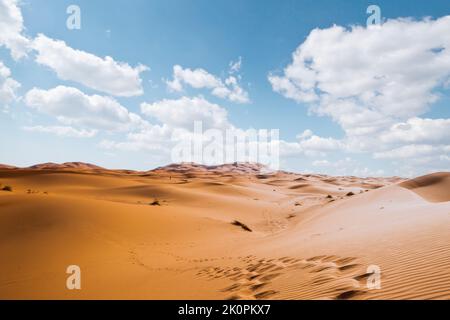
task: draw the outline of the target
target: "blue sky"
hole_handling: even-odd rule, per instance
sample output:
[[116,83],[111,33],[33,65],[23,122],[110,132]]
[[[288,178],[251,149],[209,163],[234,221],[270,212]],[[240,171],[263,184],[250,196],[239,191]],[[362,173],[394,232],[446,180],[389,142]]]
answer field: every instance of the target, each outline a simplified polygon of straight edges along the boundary
[[[443,134],[431,137],[416,133],[435,127],[433,122],[424,123],[423,119],[438,120],[437,127],[444,132],[448,128],[449,106],[447,65],[436,67],[441,60],[449,57],[448,39],[436,25],[429,45],[444,48],[428,71],[441,70],[423,94],[439,95],[438,99],[427,99],[412,108],[405,97],[393,95],[381,101],[397,106],[403,102],[399,116],[381,110],[375,118],[384,124],[363,135],[356,133],[356,127],[345,122],[348,114],[337,113],[328,106],[322,106],[322,111],[317,111],[318,105],[327,102],[328,94],[322,94],[326,88],[342,79],[317,67],[316,92],[321,92],[313,101],[288,94],[285,86],[278,87],[268,78],[272,75],[295,85],[298,94],[305,93],[307,84],[295,81],[297,76],[285,72],[285,67],[295,66],[292,55],[298,47],[308,39],[313,29],[330,30],[338,25],[350,30],[351,26],[366,27],[367,7],[373,3],[380,7],[383,21],[405,17],[414,18],[400,26],[386,27],[386,52],[393,50],[389,43],[395,28],[403,30],[414,27],[426,17],[431,17],[420,32],[426,35],[429,25],[450,14],[449,1],[215,1],[25,1],[1,0],[4,8],[16,6],[23,16],[23,29],[19,32],[30,44],[41,34],[52,41],[62,40],[67,47],[94,55],[102,59],[107,56],[134,69],[141,63],[150,69],[139,73],[142,93],[125,96],[84,83],[76,76],[58,74],[58,67],[49,62],[39,63],[36,57],[51,54],[48,49],[28,49],[24,57],[14,57],[6,40],[0,43],[0,60],[10,71],[10,78],[20,84],[13,97],[0,101],[4,110],[0,115],[0,162],[22,166],[43,162],[86,161],[113,168],[148,169],[171,161],[161,146],[141,147],[126,147],[128,133],[143,131],[142,127],[123,130],[89,128],[86,121],[62,121],[54,109],[48,111],[26,95],[34,88],[48,92],[58,86],[77,89],[85,95],[109,97],[128,110],[151,124],[163,125],[161,116],[142,115],[141,103],[151,104],[151,111],[157,113],[163,108],[170,108],[160,101],[201,98],[208,109],[212,103],[227,111],[227,122],[236,128],[254,128],[279,129],[281,138],[293,152],[281,152],[281,167],[288,170],[361,175],[414,175],[437,170],[449,170],[449,142]],[[185,78],[182,90],[170,90],[166,82],[174,80],[173,66],[178,65],[184,70],[202,70],[224,82],[230,75],[230,63],[240,60],[242,65],[234,75],[240,89],[248,95],[248,101],[242,102],[213,94],[209,87],[195,88]],[[81,30],[68,30],[66,8],[73,3],[81,8]],[[420,70],[410,73],[406,67],[391,74],[387,53],[379,69],[395,81],[403,73],[411,78],[427,75]],[[85,130],[96,130],[95,135],[84,137],[55,133],[41,128],[55,126]],[[361,53],[361,48],[352,50],[352,41],[347,33],[346,47],[337,45],[336,55],[351,55],[342,58],[345,62]],[[309,47],[314,61],[331,58],[318,47],[317,42]],[[394,129],[403,124],[409,125],[412,132],[401,132],[417,138],[389,138],[398,135]],[[335,39],[324,32],[322,47],[336,45]],[[418,50],[411,41],[404,44],[405,50]],[[321,74],[335,77],[332,82],[323,81]],[[407,57],[413,61],[422,57],[417,52]],[[369,140],[375,136],[386,137],[377,143]],[[297,137],[306,130],[311,130],[302,140]],[[370,101],[369,108],[383,108]],[[331,98],[343,101],[340,93]],[[374,93],[385,84],[377,83]],[[360,71],[352,69],[357,79]],[[343,73],[336,67],[336,73]]]

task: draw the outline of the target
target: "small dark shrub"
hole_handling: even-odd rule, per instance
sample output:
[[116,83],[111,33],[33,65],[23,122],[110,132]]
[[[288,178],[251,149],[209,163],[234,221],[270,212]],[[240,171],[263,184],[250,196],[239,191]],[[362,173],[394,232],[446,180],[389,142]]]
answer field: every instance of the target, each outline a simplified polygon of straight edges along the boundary
[[248,226],[237,220],[235,220],[230,224],[237,226],[238,226],[245,230],[245,231],[252,232],[252,231]]
[[157,200],[155,200],[149,204],[152,206],[160,206],[161,205],[159,201]]

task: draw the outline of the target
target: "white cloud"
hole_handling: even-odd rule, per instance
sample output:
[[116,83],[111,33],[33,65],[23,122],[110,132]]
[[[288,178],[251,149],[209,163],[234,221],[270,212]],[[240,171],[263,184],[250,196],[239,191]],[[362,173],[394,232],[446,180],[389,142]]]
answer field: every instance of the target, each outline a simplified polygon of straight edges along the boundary
[[276,76],[271,73],[268,78],[272,86],[273,90],[282,94],[287,98],[293,99],[298,102],[312,102],[317,100],[317,96],[312,90],[306,91],[300,90],[289,78],[285,77]]
[[173,66],[173,80],[169,81],[166,81],[168,88],[173,91],[182,92],[184,84],[196,89],[210,89],[212,94],[218,97],[239,103],[247,103],[250,101],[247,92],[241,88],[236,77],[231,75],[223,81],[219,78],[200,68],[192,70],[188,68],[184,69],[178,65]]
[[11,78],[11,72],[9,68],[5,66],[1,60],[0,63],[0,107],[4,108],[10,103],[17,99],[16,92],[20,85],[17,81]]
[[308,151],[315,151],[324,152],[329,151],[338,150],[342,148],[342,144],[339,140],[329,137],[328,138],[320,137],[311,133],[313,135],[300,135],[301,139],[299,144],[303,150]]
[[240,71],[242,64],[242,57],[240,56],[237,61],[231,61],[229,64],[229,73],[232,74],[238,73]]
[[24,130],[32,132],[47,133],[54,134],[58,136],[66,137],[85,138],[91,138],[97,134],[97,130],[87,130],[83,129],[79,130],[69,126],[43,126],[40,125],[36,126],[27,126],[23,127]]
[[429,156],[438,155],[435,157],[440,157],[439,153],[444,156],[450,154],[450,145],[440,145],[418,144],[412,144],[410,145],[406,145],[390,150],[381,152],[377,152],[374,154],[374,158],[379,159],[395,159],[416,158],[424,156]]
[[168,88],[174,91],[183,91],[183,84],[186,84],[192,87],[197,89],[204,88],[212,89],[216,87],[221,86],[221,80],[207,72],[206,70],[202,69],[198,69],[192,70],[188,68],[184,69],[178,65],[173,66],[173,81],[167,81]]
[[23,35],[24,28],[23,23],[23,18],[17,0],[0,0],[0,46],[4,46],[10,50],[12,57],[16,60],[26,56],[29,44],[29,39]]
[[312,136],[313,136],[313,134],[312,130],[308,129],[307,129],[303,131],[303,133],[296,135],[297,139],[303,139],[308,138]]
[[327,29],[316,29],[311,32],[304,43],[300,45],[294,53],[292,63],[286,67],[282,76],[269,75],[269,79],[275,91],[299,102],[313,103],[313,110],[319,114],[332,117],[349,135],[368,134],[376,132],[399,121],[422,114],[437,97],[433,90],[443,85],[450,75],[450,15],[436,20],[413,21],[406,19],[391,20],[376,28],[367,28],[356,26],[349,30],[337,25]]
[[230,76],[225,79],[225,86],[217,87],[213,89],[212,94],[221,98],[230,100],[231,101],[239,103],[246,103],[250,102],[248,94],[245,90],[241,88],[236,77],[234,76]]
[[350,152],[371,152],[376,159],[405,159],[418,156],[444,156],[450,142],[448,136],[450,125],[449,119],[428,119],[420,118],[448,87],[450,73],[450,15],[435,20],[429,19],[418,21],[410,19],[401,19],[389,20],[380,26],[368,27],[354,26],[350,28],[335,26],[330,28],[313,30],[292,55],[292,61],[283,71],[281,75],[271,73],[268,78],[274,90],[288,98],[308,105],[311,111],[321,116],[327,116],[340,125],[346,135],[342,141],[327,140],[309,135],[309,141],[302,146],[320,144]]
[[325,155],[329,152],[340,150],[343,146],[343,142],[337,139],[330,137],[321,137],[314,134],[310,129],[306,129],[305,131],[297,136],[298,141],[292,142],[285,141],[281,141],[280,145],[282,154],[288,156],[294,156],[303,155],[310,156]]
[[71,48],[63,41],[51,39],[40,33],[34,40],[32,46],[37,52],[36,61],[40,64],[44,65],[54,70],[60,79],[65,80],[78,82],[90,88],[107,93],[112,95],[125,97],[136,96],[143,94],[142,81],[140,73],[149,69],[145,66],[139,65],[133,68],[126,63],[117,62],[112,58],[107,55],[104,59],[93,54]]
[[165,154],[167,156],[170,152],[170,148],[174,142],[171,139],[174,129],[166,125],[149,125],[148,127],[138,132],[128,133],[125,141],[120,141],[104,140],[100,143],[100,147],[104,149],[111,150],[134,151],[158,151]]
[[45,90],[34,88],[27,93],[25,97],[25,101],[26,105],[40,112],[54,116],[62,123],[66,125],[83,127],[90,129],[100,129],[114,131],[129,130],[135,128],[141,128],[146,126],[146,122],[138,115],[130,112],[115,100],[109,97],[97,95],[87,95],[77,89],[72,87],[59,86],[49,90]]
[[141,112],[145,115],[158,121],[161,124],[149,124],[140,131],[128,133],[124,141],[120,141],[104,140],[100,143],[100,147],[110,150],[135,151],[158,151],[161,155],[166,157],[166,161],[170,161],[171,148],[179,142],[188,140],[193,138],[194,134],[194,123],[198,121],[201,122],[201,130],[216,129],[221,130],[230,129],[234,129],[227,119],[227,111],[219,105],[212,103],[201,97],[182,97],[182,98],[171,100],[166,99],[151,103],[141,103]]
[[227,111],[223,108],[216,104],[214,104],[201,97],[195,97],[191,98],[184,97],[174,100],[169,100],[165,99],[151,104],[147,103],[140,104],[142,113],[148,116],[153,117],[160,121],[161,123],[166,124],[172,127],[184,128],[189,130],[193,129],[195,121],[202,121],[204,128],[226,128],[230,126],[227,117]]
[[403,123],[398,123],[394,125],[387,131],[382,134],[380,140],[386,143],[397,143],[401,142],[412,143],[444,143],[442,142],[450,143],[450,119],[425,119],[414,117]]

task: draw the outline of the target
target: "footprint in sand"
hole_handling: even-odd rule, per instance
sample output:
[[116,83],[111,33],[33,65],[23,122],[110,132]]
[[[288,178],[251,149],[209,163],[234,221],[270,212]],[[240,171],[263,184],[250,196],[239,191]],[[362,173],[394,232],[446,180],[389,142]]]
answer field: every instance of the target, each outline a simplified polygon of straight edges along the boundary
[[[290,257],[284,257],[277,259],[270,259],[258,258],[254,256],[248,256],[240,260],[242,261],[244,267],[235,267],[231,269],[234,272],[222,275],[234,282],[230,285],[220,291],[229,292],[232,294],[227,299],[267,299],[277,293],[277,291],[268,288],[273,280],[282,275],[286,269],[296,265],[302,260]],[[198,273],[198,275],[205,275],[210,278],[214,278],[221,274],[217,268],[207,268]]]
[[329,256],[315,256],[306,260],[315,263],[314,267],[309,268],[309,273],[315,273],[313,281],[316,285],[324,285],[324,288],[329,287],[334,288],[334,295],[332,298],[341,300],[352,299],[365,293],[364,286],[361,282],[371,275],[361,271],[363,267],[362,264],[354,263],[357,258],[353,257],[340,257],[333,255]]
[[[342,257],[335,255],[320,255],[305,259],[295,258],[286,256],[279,258],[272,258],[268,259],[251,256],[247,256],[235,261],[241,265],[225,268],[215,267],[208,267],[198,272],[198,276],[205,276],[212,280],[219,278],[224,278],[229,279],[232,283],[220,291],[231,294],[226,298],[231,300],[242,299],[268,299],[276,297],[280,293],[274,285],[274,281],[285,275],[289,275],[291,271],[300,270],[304,270],[314,290],[319,291],[316,295],[322,298],[333,299],[353,299],[365,293],[363,287],[363,283],[370,275],[362,271],[362,265],[354,262],[358,259],[354,257]],[[294,282],[291,286],[295,286]]]

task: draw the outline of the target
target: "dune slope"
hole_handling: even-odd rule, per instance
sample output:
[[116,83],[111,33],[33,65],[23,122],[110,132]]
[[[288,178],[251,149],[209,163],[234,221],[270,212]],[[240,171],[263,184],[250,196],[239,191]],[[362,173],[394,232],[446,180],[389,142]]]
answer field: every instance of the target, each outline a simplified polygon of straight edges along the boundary
[[420,177],[403,182],[399,185],[405,188],[410,189],[429,201],[436,202],[441,202],[450,201],[450,172],[440,172]]

